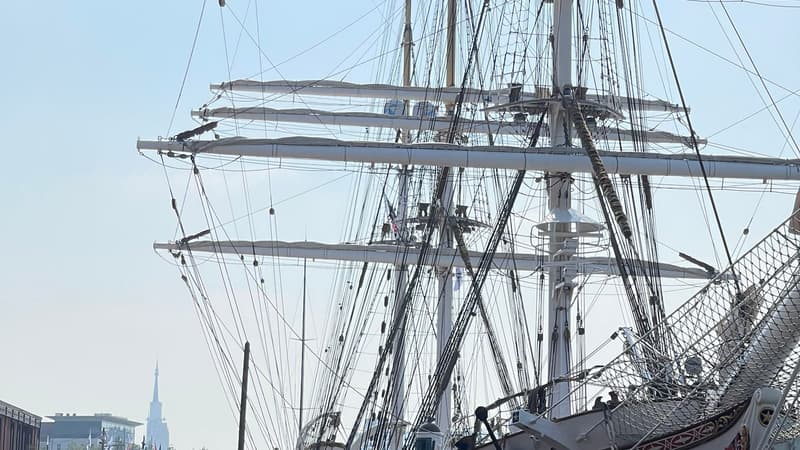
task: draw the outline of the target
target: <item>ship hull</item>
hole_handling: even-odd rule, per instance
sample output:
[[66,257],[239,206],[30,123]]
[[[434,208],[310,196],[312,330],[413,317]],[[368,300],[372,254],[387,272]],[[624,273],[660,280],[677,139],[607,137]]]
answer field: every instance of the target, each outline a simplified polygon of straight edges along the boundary
[[[517,431],[506,435],[500,439],[500,446],[505,450],[596,450],[600,449],[677,450],[691,449],[712,450],[756,449],[770,430],[770,425],[781,397],[780,391],[769,388],[757,389],[749,401],[729,408],[721,413],[686,426],[669,426],[670,411],[675,412],[677,408],[690,408],[688,412],[701,414],[699,402],[664,402],[623,405],[615,409],[594,410],[557,420],[549,420],[521,411],[519,420],[512,425]],[[489,450],[494,448],[492,443],[485,443],[478,449]],[[661,413],[662,420],[647,420]],[[687,411],[683,410],[680,415],[684,416]]]

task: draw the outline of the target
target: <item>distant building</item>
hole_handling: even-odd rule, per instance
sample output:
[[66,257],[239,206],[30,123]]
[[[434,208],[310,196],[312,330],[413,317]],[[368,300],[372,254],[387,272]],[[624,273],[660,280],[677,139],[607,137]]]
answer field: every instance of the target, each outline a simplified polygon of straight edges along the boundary
[[147,444],[150,449],[161,450],[169,450],[169,433],[167,425],[162,416],[162,404],[159,400],[158,383],[159,369],[156,363],[155,376],[152,401],[150,403],[149,413],[147,421],[146,440]]
[[53,422],[42,422],[41,427],[40,438],[41,444],[39,448],[49,450],[81,450],[99,448],[101,439],[105,440],[107,449],[118,449],[127,450],[135,445],[135,428],[143,424],[106,413],[97,413],[93,415],[80,416],[75,414],[58,414],[47,417]]
[[0,401],[0,450],[36,450],[39,445],[41,418],[9,404],[4,402]]

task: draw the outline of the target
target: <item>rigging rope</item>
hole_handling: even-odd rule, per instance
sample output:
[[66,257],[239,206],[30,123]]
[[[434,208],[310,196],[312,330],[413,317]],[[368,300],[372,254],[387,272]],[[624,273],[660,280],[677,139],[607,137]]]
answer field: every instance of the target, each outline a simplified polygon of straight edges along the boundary
[[720,4],[728,19],[736,35],[738,40],[764,89],[771,102],[771,105],[776,111],[792,145],[796,155],[800,156],[800,147],[796,141],[792,132],[792,130],[788,125],[783,115],[778,107],[774,98],[759,70],[745,43],[728,10],[725,6],[724,2],[720,0]]
[[692,146],[695,151],[715,218],[729,265],[731,269],[737,293],[741,294],[742,291],[733,265],[733,261],[718,211],[710,185],[698,144],[696,134],[692,125],[688,109],[672,55],[658,6],[657,0],[651,0],[657,17],[659,27],[661,32],[668,58],[679,95],[689,130]]
[[[480,298],[480,294],[492,264],[495,253],[505,231],[515,201],[524,180],[526,172],[522,170],[517,172],[504,204],[499,214],[491,236],[479,263],[477,273],[473,276],[469,291],[460,309],[452,330],[424,396],[411,429],[404,442],[403,449],[407,450],[415,439],[416,433],[420,426],[432,416],[441,397],[448,384],[457,360],[462,341],[469,325],[475,309]],[[531,147],[535,146],[541,131],[542,125],[546,112],[542,112],[531,142]]]
[[433,412],[447,385],[456,362],[460,345],[470,321],[478,300],[480,291],[491,267],[493,257],[502,236],[514,202],[525,175],[525,171],[518,171],[507,200],[500,214],[496,225],[486,250],[481,259],[476,276],[471,283],[470,290],[460,310],[452,331],[425,395],[412,427],[412,432],[406,437],[403,449],[408,449],[413,441],[416,431],[422,423],[432,416]]

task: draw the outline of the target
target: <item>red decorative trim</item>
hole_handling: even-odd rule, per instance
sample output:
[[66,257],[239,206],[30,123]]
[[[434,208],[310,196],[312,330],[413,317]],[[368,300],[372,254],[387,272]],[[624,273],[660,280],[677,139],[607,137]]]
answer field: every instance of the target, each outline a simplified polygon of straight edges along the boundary
[[[729,430],[743,414],[747,407],[748,401],[732,408],[704,421],[668,435],[659,437],[639,445],[636,449],[647,450],[680,450],[689,449],[706,442]],[[749,450],[749,434],[745,426],[726,450]],[[736,447],[737,442],[746,445],[741,447]]]

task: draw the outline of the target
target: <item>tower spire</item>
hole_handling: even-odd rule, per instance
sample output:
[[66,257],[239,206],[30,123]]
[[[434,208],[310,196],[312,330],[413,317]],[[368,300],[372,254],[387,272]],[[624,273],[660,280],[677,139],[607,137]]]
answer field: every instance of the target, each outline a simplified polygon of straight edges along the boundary
[[169,434],[167,425],[162,416],[162,404],[159,399],[158,382],[159,371],[158,362],[156,362],[154,374],[153,395],[149,410],[146,435],[148,444],[164,450],[169,449]]
[[154,380],[153,395],[152,402],[154,403],[159,402],[158,387],[158,379],[159,373],[158,362],[156,362],[156,364],[154,374]]

